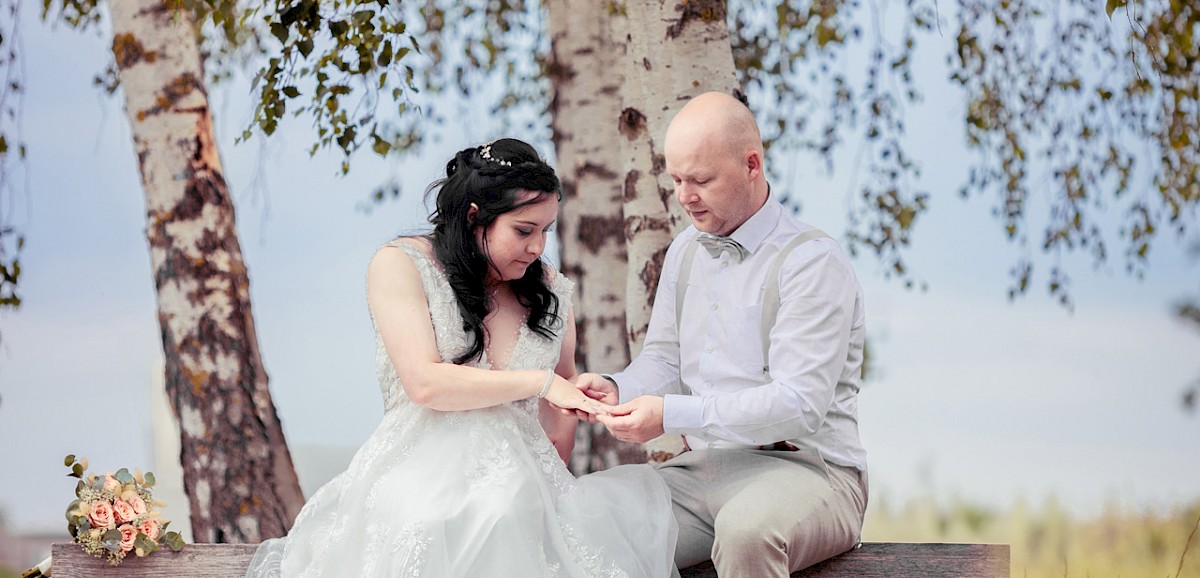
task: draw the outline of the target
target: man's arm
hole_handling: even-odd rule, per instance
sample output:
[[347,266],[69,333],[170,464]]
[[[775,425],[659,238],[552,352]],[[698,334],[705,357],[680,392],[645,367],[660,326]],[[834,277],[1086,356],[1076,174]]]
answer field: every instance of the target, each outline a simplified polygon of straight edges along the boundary
[[[810,436],[819,430],[834,399],[835,389],[845,369],[859,288],[849,264],[838,258],[840,250],[821,241],[815,241],[792,253],[781,277],[780,310],[771,332],[770,356],[772,381],[761,386],[701,397],[676,395],[665,395],[663,410],[665,431],[712,440],[724,440],[747,445],[758,445]],[[622,408],[614,408],[617,414],[623,414]]]
[[626,369],[610,376],[617,386],[620,401],[626,402],[642,395],[660,395],[676,392],[680,377],[679,358],[679,338],[676,320],[676,284],[678,275],[680,254],[686,244],[692,240],[693,235],[681,234],[670,245],[664,258],[664,264],[655,293],[655,299],[642,350]]

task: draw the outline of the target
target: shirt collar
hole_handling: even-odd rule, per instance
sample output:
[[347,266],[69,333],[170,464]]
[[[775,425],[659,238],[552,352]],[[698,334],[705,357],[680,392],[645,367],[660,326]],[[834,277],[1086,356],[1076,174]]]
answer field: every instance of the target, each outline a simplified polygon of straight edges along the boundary
[[768,196],[763,206],[728,236],[743,246],[749,254],[754,254],[769,235],[773,232],[777,225],[782,211],[782,205],[774,198],[768,186]]

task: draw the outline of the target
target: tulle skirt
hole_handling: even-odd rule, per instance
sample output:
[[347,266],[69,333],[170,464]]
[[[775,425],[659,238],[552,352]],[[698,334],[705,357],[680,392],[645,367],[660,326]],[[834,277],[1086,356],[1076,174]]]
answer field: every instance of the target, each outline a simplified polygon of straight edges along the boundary
[[348,469],[317,491],[305,505],[288,536],[262,543],[246,576],[250,577],[501,577],[663,577],[676,575],[673,560],[677,529],[666,484],[648,465],[626,465],[576,479],[569,473],[536,421],[536,402],[531,400],[468,412],[438,412],[406,402],[386,413],[380,426],[357,453]]

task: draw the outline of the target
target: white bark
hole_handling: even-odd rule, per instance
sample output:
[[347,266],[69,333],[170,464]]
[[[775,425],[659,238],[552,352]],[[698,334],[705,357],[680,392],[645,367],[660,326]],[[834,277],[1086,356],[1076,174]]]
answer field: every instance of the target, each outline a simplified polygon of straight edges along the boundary
[[626,288],[626,323],[631,355],[636,356],[644,339],[666,250],[675,235],[691,223],[674,198],[672,181],[665,170],[663,143],[668,123],[687,101],[703,92],[716,91],[732,94],[738,89],[726,21],[726,2],[722,0],[679,0],[664,2],[660,0],[625,0],[624,18],[618,18],[629,41],[620,69],[624,75],[622,85],[622,111],[619,122],[621,133],[624,228],[628,261]]
[[253,542],[285,534],[304,501],[267,386],[267,377],[260,360],[250,304],[247,273],[236,234],[232,201],[221,170],[203,78],[196,27],[186,12],[169,10],[162,0],[118,0],[110,3],[114,35],[113,46],[147,204],[147,234],[155,280],[166,367],[165,388],[181,428],[181,459],[191,510],[193,537],[199,542]]
[[[552,48],[546,72],[553,82],[552,123],[559,175],[565,191],[559,226],[563,272],[577,282],[573,306],[577,327],[577,364],[582,371],[611,372],[624,368],[630,360],[625,324],[625,297],[626,257],[623,231],[622,200],[617,124],[608,120],[620,114],[620,76],[610,72],[619,64],[619,56],[613,52],[608,3],[593,0],[547,0]],[[600,424],[580,424],[570,467],[578,474],[601,470],[621,462],[638,461],[643,452],[637,445],[618,443]]]
[[[661,144],[669,120],[691,97],[712,90],[734,93],[737,87],[723,0],[631,0],[607,2],[588,0],[548,0],[552,49],[549,70],[555,93],[552,109],[559,168],[567,193],[561,221],[564,270],[578,281],[576,314],[580,320],[581,367],[600,372],[623,368],[642,346],[667,245],[689,222],[673,197],[673,186],[666,172]],[[678,436],[655,441],[636,452],[583,425],[577,452],[589,454],[591,465],[610,466],[614,452],[623,463],[668,457],[682,448]]]
[[[616,18],[618,35],[629,40],[622,61],[622,109],[619,120],[621,136],[624,232],[628,263],[626,283],[625,316],[631,356],[639,354],[645,336],[667,248],[674,237],[691,222],[674,197],[672,180],[666,171],[663,144],[668,123],[687,101],[703,92],[714,91],[736,94],[738,90],[726,19],[726,0],[626,0],[623,18]],[[648,459],[661,462],[683,451],[682,437],[666,434],[642,445]]]

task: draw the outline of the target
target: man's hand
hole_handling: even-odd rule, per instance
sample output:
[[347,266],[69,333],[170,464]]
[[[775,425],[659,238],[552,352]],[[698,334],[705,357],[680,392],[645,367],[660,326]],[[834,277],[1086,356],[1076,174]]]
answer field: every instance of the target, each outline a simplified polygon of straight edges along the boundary
[[575,381],[575,385],[588,396],[608,405],[616,405],[618,402],[618,391],[614,383],[598,374],[594,373],[583,373],[578,376]]
[[[573,380],[576,387],[586,396],[607,405],[615,405],[619,402],[617,388],[612,382],[596,373],[584,373],[579,375]],[[585,412],[559,408],[564,414],[573,415],[584,422],[593,423],[597,421],[593,415]]]
[[663,398],[658,396],[641,396],[626,403],[610,408],[610,415],[599,415],[595,418],[606,426],[614,437],[626,442],[643,443],[664,434],[663,423]]

